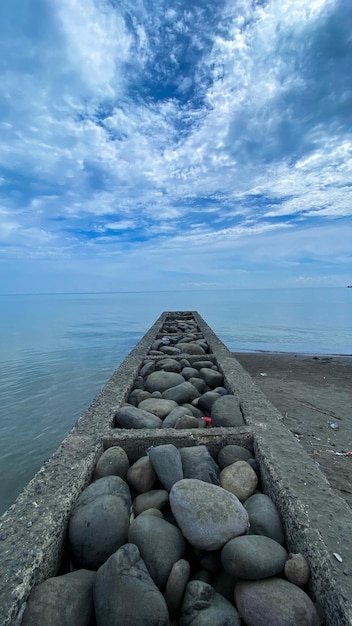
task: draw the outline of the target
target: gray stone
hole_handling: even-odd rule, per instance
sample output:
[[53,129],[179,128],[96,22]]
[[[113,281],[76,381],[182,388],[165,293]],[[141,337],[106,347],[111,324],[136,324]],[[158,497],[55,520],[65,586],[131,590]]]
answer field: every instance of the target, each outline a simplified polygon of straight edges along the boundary
[[239,500],[243,502],[252,495],[254,494],[258,483],[258,478],[256,473],[246,461],[242,461],[240,460],[228,466],[221,471],[220,476],[220,485],[225,489],[236,495]]
[[244,535],[232,539],[226,543],[221,552],[221,560],[223,567],[227,572],[236,577],[248,580],[257,580],[273,576],[283,571],[285,563],[288,557],[286,550],[278,543],[268,537],[260,535]]
[[199,480],[217,485],[219,484],[219,478],[220,470],[216,463],[210,454],[206,446],[202,445],[194,446],[180,448],[180,453],[182,461],[183,473],[184,478],[190,478]]
[[178,527],[162,519],[151,515],[147,516],[140,516],[133,520],[130,526],[128,534],[128,541],[138,546],[141,556],[153,580],[159,589],[164,588],[174,563],[182,557],[185,547],[185,541]]
[[50,578],[33,588],[29,597],[21,624],[25,626],[73,626],[90,626],[94,618],[93,594],[92,592],[96,573],[82,569],[77,571],[60,576]]
[[208,360],[200,360],[202,361],[197,361],[192,364],[192,368],[193,367],[199,371],[203,368],[210,368],[214,367],[214,363],[212,361]]
[[221,396],[226,395],[230,395],[228,391],[225,387],[221,386],[217,387],[216,386],[213,390]]
[[156,371],[149,375],[145,382],[146,389],[151,392],[156,391],[164,392],[165,390],[185,382],[185,380],[181,374],[174,372],[160,371]]
[[114,415],[116,426],[122,428],[129,428],[140,429],[149,428],[153,429],[160,428],[162,424],[162,420],[151,413],[130,405],[126,404],[116,410]]
[[151,490],[155,484],[157,478],[154,469],[148,456],[145,456],[138,459],[129,469],[126,476],[126,480],[128,484],[139,494],[147,492]]
[[128,457],[124,449],[118,446],[112,446],[103,453],[96,464],[94,472],[94,479],[98,479],[106,476],[113,475],[118,476],[124,479],[130,466]]
[[204,394],[206,391],[207,387],[206,383],[203,379],[195,377],[192,376],[192,377],[188,379],[188,383],[189,382],[198,389],[198,390],[200,394]]
[[162,519],[164,519],[164,515],[163,514],[159,509],[153,508],[149,508],[142,512],[139,516],[150,515],[158,517]]
[[174,428],[177,420],[181,417],[185,415],[190,415],[190,410],[186,407],[180,406],[182,407],[177,407],[170,412],[168,416],[164,419],[162,426],[162,428]]
[[184,415],[177,419],[177,420],[174,427],[178,430],[187,429],[199,428],[200,427],[198,419],[200,419],[192,415]]
[[273,577],[265,580],[255,581],[239,581],[235,587],[235,603],[242,618],[247,626],[320,626],[320,621],[316,609],[312,601],[304,591],[291,583],[280,578]]
[[180,405],[186,403],[191,402],[200,395],[198,390],[189,382],[185,382],[168,389],[163,392],[162,396],[166,399],[174,401]]
[[169,501],[169,496],[167,490],[155,489],[145,493],[140,494],[134,499],[133,506],[134,511],[137,516],[142,512],[150,508],[156,508],[162,510],[166,507]]
[[128,485],[121,477],[108,475],[110,476],[103,477],[97,480],[86,487],[77,499],[75,505],[74,510],[78,507],[89,503],[97,497],[105,495],[120,496],[124,501],[128,510],[131,505],[131,500],[130,491]]
[[207,391],[198,398],[198,401],[197,406],[201,409],[203,410],[204,414],[208,415],[209,417],[211,414],[211,410],[213,405],[221,396],[217,393],[213,391]]
[[194,405],[188,403],[184,403],[182,406],[182,407],[187,408],[190,413],[195,417],[201,417],[203,416],[203,412],[195,406],[192,406]]
[[141,401],[146,399],[147,398],[151,397],[151,393],[147,391],[142,389],[135,389],[129,394],[128,399],[128,404],[130,404],[134,406],[137,406]]
[[182,374],[185,379],[188,380],[192,377],[198,378],[199,374],[199,372],[196,368],[190,367],[184,367],[182,370]]
[[246,461],[254,455],[246,448],[235,444],[226,445],[219,451],[217,461],[219,465],[222,469],[235,462],[239,460],[243,460]]
[[222,596],[216,592],[212,586],[204,582],[197,580],[193,580],[188,583],[186,589],[181,611],[180,622],[180,626],[240,626],[240,617],[235,607]]
[[168,612],[165,600],[153,581],[139,553],[137,546],[132,544],[127,544],[118,549],[97,572],[94,588],[94,601],[97,626],[116,626],[120,624],[124,626],[169,626]]
[[203,355],[205,354],[205,350],[199,345],[195,343],[185,343],[181,342],[177,344],[176,344],[182,354]]
[[223,384],[223,377],[222,373],[214,369],[204,367],[206,368],[200,368],[199,373],[200,377],[204,379],[207,384],[210,388],[214,388]]
[[168,492],[176,481],[183,479],[183,472],[181,456],[179,450],[172,444],[161,444],[163,445],[153,446],[148,450],[148,454],[154,469],[161,483]]
[[180,373],[182,369],[182,366],[180,362],[175,359],[169,359],[163,359],[157,362],[155,368],[155,369],[159,371],[162,370],[171,372]]
[[172,356],[177,355],[181,353],[181,351],[178,347],[174,346],[176,347],[171,346],[163,345],[158,349],[164,354],[166,354]]
[[180,559],[174,563],[167,581],[165,589],[164,596],[170,615],[172,615],[178,608],[181,602],[185,588],[189,579],[190,571],[190,564],[185,559]]
[[93,499],[89,502],[76,508],[69,522],[69,539],[71,552],[75,562],[81,567],[89,569],[97,569],[122,545],[127,541],[130,513],[123,499],[119,496],[103,495]]
[[211,417],[213,426],[218,427],[232,427],[243,426],[244,422],[240,407],[239,402],[236,396],[229,394],[220,396],[214,403],[211,408]]
[[262,535],[269,537],[282,545],[284,544],[284,530],[279,513],[273,501],[266,494],[258,493],[259,494],[254,494],[246,500],[243,504],[248,513],[250,523],[249,534]]
[[143,377],[143,378],[155,371],[155,361],[153,360],[149,360],[151,361],[146,361],[142,366],[140,370],[139,375]]
[[174,400],[158,398],[149,398],[142,401],[138,406],[139,409],[145,410],[155,415],[163,420],[172,410],[179,405]]
[[288,559],[285,564],[284,571],[286,578],[292,583],[301,587],[307,583],[309,579],[310,575],[310,568],[307,560],[302,553],[297,553],[295,554],[290,554]]
[[221,548],[232,538],[246,532],[248,525],[248,515],[239,500],[232,494],[215,485],[195,479],[183,479],[175,484],[170,491],[170,504],[172,512],[185,538],[190,542],[192,546],[207,550],[216,550]]

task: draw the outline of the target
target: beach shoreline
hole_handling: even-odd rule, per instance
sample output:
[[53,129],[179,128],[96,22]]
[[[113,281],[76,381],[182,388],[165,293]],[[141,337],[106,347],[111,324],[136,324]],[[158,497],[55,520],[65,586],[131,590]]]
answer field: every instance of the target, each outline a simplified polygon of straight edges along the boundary
[[313,355],[257,351],[252,353],[238,352],[231,352],[273,405],[278,409],[282,416],[282,422],[299,442],[325,475],[333,490],[352,507],[352,456],[347,456],[352,450],[352,356],[342,355]]

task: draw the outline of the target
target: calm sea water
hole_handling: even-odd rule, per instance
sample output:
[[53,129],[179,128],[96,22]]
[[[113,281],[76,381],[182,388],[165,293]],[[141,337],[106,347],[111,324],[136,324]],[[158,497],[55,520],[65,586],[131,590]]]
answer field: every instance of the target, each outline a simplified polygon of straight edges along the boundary
[[229,348],[236,351],[273,351],[324,354],[352,354],[352,290],[340,288],[331,289],[298,289],[133,293],[32,295],[0,296],[0,475],[0,514],[10,505],[28,481],[57,447],[72,426],[123,359],[164,310],[197,310]]

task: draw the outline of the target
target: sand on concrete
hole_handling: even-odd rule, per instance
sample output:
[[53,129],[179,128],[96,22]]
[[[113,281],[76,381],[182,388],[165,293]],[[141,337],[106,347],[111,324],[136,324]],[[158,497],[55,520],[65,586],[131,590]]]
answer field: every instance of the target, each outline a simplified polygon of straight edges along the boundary
[[284,425],[294,434],[306,451],[324,473],[334,491],[344,498],[352,509],[352,356],[314,356],[286,353],[257,352],[253,353],[240,353],[234,352],[234,356],[251,376],[272,404],[280,411]]

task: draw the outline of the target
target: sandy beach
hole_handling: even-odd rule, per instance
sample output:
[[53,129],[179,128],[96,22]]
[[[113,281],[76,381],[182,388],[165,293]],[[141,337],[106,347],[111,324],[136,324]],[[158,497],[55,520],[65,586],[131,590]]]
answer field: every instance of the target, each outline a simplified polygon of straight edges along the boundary
[[256,353],[234,353],[235,357],[251,376],[267,397],[282,415],[283,422],[323,471],[331,486],[352,507],[352,455],[347,454],[352,451],[352,356],[315,356],[281,353],[258,352]]

